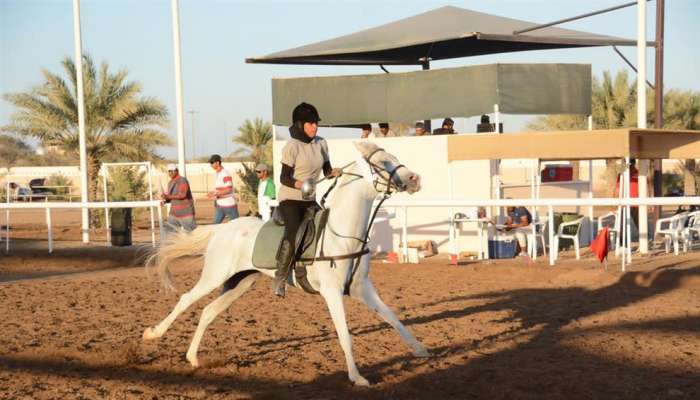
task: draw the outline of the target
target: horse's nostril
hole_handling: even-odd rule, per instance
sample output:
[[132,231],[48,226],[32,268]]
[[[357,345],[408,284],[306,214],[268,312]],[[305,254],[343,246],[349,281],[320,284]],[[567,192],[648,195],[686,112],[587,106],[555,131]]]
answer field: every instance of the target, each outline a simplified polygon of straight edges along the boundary
[[408,178],[412,181],[416,181],[418,179],[417,175],[412,175]]

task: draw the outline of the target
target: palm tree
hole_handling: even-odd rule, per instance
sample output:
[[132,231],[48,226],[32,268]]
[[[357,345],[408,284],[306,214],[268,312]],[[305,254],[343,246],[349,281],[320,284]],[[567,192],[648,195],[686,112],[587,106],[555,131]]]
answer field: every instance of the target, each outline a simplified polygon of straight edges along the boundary
[[[127,70],[110,73],[108,64],[103,62],[98,70],[90,56],[83,56],[83,75],[86,118],[87,169],[89,198],[95,201],[98,190],[98,175],[102,162],[162,160],[155,152],[155,146],[171,145],[171,141],[162,129],[167,126],[167,108],[155,98],[141,97],[141,84],[127,81]],[[56,147],[71,155],[77,156],[79,147],[76,70],[72,60],[68,56],[61,62],[68,81],[48,70],[43,70],[44,82],[26,93],[6,93],[3,98],[19,109],[11,117],[11,124],[1,127],[2,131],[39,139],[44,147]]]
[[[604,71],[602,82],[594,78],[592,88],[592,117],[595,128],[608,129],[636,126],[636,82],[630,82],[626,71],[619,71],[613,80],[609,71]],[[585,117],[572,115],[552,115],[539,117],[528,125],[528,129],[539,130],[569,130],[586,129]],[[616,160],[606,160],[606,166],[605,179],[609,188],[607,195],[612,195],[616,178],[620,171]],[[653,101],[646,103],[653,105]],[[649,109],[646,115],[650,115]]]
[[[664,95],[664,126],[669,128],[695,130],[700,129],[700,93],[685,91],[672,90]],[[687,159],[680,163],[684,179],[684,192],[688,195],[696,194],[700,192],[700,171],[695,159]]]
[[235,156],[245,156],[250,162],[242,162],[243,170],[238,172],[239,177],[244,185],[240,191],[241,197],[246,203],[252,212],[257,212],[257,194],[258,180],[254,170],[257,163],[263,162],[270,165],[272,160],[272,124],[268,122],[264,122],[261,118],[256,118],[252,121],[247,118],[239,128],[240,135],[232,138],[233,142],[243,147],[237,150],[232,154]]
[[29,165],[36,160],[36,156],[30,146],[20,139],[9,135],[2,135],[0,138],[0,165],[7,166]]
[[252,121],[247,118],[239,128],[239,136],[233,137],[232,141],[237,144],[243,147],[234,152],[233,155],[245,155],[255,162],[266,162],[272,159],[271,154],[272,126],[270,122],[265,122],[260,118],[256,118]]

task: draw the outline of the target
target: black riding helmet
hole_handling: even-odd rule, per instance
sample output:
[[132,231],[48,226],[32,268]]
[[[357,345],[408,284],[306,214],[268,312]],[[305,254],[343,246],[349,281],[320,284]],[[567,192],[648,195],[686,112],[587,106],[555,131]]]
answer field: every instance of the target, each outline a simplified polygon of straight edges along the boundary
[[321,119],[316,108],[312,105],[308,103],[303,102],[294,108],[292,118],[294,125],[299,121],[302,125],[306,122],[317,122],[321,121]]

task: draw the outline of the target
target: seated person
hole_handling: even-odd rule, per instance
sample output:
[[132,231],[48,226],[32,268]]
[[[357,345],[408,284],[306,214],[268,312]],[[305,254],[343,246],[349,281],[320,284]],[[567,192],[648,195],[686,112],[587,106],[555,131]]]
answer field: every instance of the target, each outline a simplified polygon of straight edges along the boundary
[[508,215],[506,220],[505,229],[507,231],[512,231],[517,239],[520,250],[519,256],[527,256],[527,236],[531,231],[532,227],[528,226],[532,223],[532,217],[530,213],[526,208],[521,206],[517,207],[511,207],[513,206],[507,208]]
[[394,132],[389,129],[389,123],[383,122],[384,123],[379,123],[379,131],[376,136],[377,137],[395,137],[396,135]]
[[415,136],[420,136],[429,135],[428,131],[427,133],[426,131],[424,122],[419,122],[421,121],[415,123]]
[[436,129],[433,131],[433,135],[455,134],[456,133],[453,128],[454,126],[454,121],[450,118],[446,118],[443,122],[441,128]]
[[373,137],[375,136],[371,134],[371,130],[372,130],[371,124],[363,124],[361,127],[362,131],[361,136],[361,138],[368,138]]
[[490,118],[489,116],[485,114],[481,116],[480,122],[477,126],[477,133],[491,132],[495,132],[495,124],[490,123]]

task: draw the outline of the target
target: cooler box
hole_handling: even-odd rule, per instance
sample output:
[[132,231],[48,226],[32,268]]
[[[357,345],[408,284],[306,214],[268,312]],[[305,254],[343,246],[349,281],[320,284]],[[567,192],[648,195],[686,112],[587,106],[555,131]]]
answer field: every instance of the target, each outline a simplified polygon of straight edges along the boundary
[[517,241],[514,237],[507,236],[509,237],[497,237],[488,241],[489,258],[497,259],[512,258],[516,257]]
[[571,181],[573,178],[573,167],[569,165],[547,165],[543,171],[542,170],[541,179],[542,182],[548,182]]

